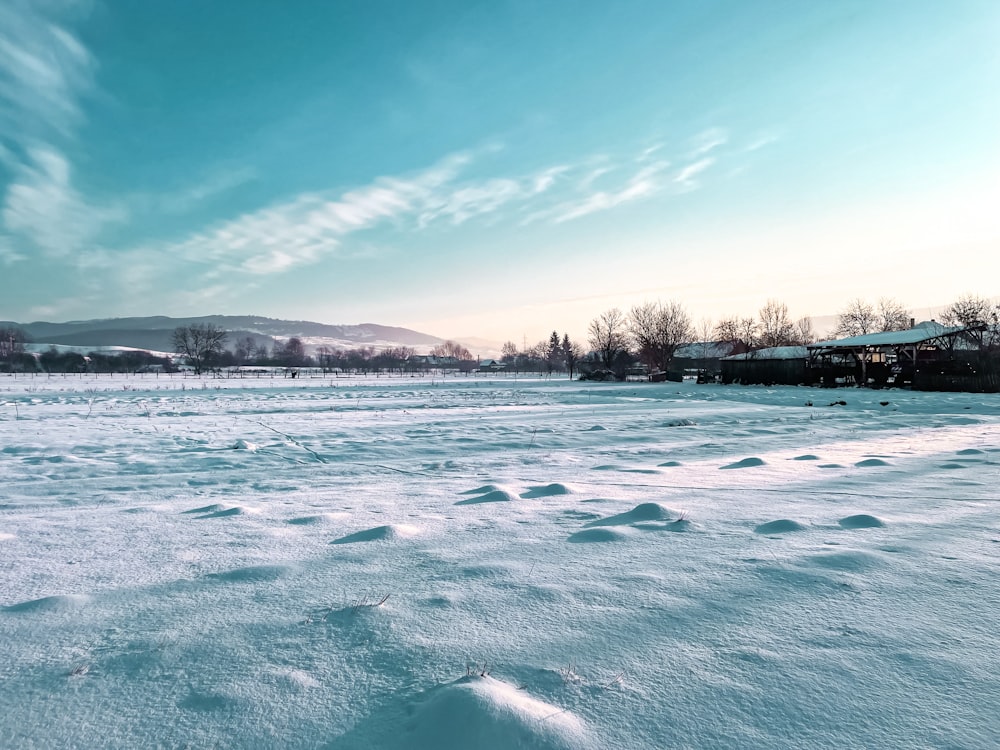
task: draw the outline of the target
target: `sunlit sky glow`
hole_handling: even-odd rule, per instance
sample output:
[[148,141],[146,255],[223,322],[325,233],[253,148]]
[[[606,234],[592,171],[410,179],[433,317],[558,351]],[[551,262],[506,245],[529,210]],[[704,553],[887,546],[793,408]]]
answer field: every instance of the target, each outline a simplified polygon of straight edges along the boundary
[[786,301],[793,316],[833,314],[852,298],[894,296],[919,314],[965,293],[1000,295],[1000,2],[531,2],[221,2],[117,3],[10,0],[0,4],[0,318],[25,322],[145,315],[252,314],[335,323],[378,322],[446,336],[534,342],[554,329],[582,337],[589,320],[604,309],[660,299],[680,299],[696,319],[754,313],[769,297]]

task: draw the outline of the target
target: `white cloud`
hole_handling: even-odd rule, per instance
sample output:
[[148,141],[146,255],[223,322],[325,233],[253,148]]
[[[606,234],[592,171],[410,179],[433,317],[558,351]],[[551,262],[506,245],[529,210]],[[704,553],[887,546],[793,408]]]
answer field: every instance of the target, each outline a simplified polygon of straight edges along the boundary
[[727,144],[729,139],[727,131],[721,128],[715,127],[703,131],[695,136],[692,140],[692,148],[689,156],[693,159],[700,157],[721,146]]
[[664,182],[661,175],[669,166],[669,162],[661,160],[642,167],[629,178],[627,182],[615,191],[601,191],[591,194],[580,200],[567,202],[556,207],[552,213],[554,223],[558,224],[573,220],[596,212],[610,209],[626,203],[650,196],[662,189]]
[[[606,157],[544,167],[520,175],[468,177],[483,151],[456,153],[417,173],[380,177],[368,184],[338,195],[325,192],[306,193],[209,226],[176,241],[151,243],[113,255],[123,267],[120,282],[134,293],[153,289],[157,282],[178,272],[197,279],[207,287],[236,289],[260,277],[278,274],[328,258],[348,259],[370,256],[357,248],[371,246],[371,231],[382,227],[410,233],[462,225],[477,218],[501,219],[521,215],[520,226],[543,220],[556,225],[667,192],[679,192],[695,188],[694,178],[715,161],[709,156],[673,172],[669,160],[649,158],[663,148],[647,149],[639,160],[631,156],[617,163]],[[86,263],[106,262],[102,254],[90,254]],[[602,190],[591,190],[593,183],[601,178]]]
[[570,167],[565,165],[561,165],[546,169],[535,176],[533,182],[533,193],[538,194],[545,192],[555,185],[559,177],[569,171]]
[[0,237],[0,264],[7,266],[26,260],[27,256],[15,250],[9,239]]
[[6,263],[25,256],[10,249],[16,243],[24,251],[38,249],[51,256],[61,256],[83,248],[94,239],[104,225],[124,218],[120,208],[101,206],[85,199],[72,185],[72,168],[62,148],[51,144],[67,140],[82,119],[81,99],[92,89],[96,62],[77,37],[63,24],[82,9],[74,2],[17,0],[0,3],[0,160],[13,175],[0,206],[0,239],[9,248],[1,255]]
[[252,181],[258,177],[256,171],[249,166],[234,169],[217,171],[195,184],[183,189],[158,195],[146,195],[140,196],[132,201],[144,210],[156,210],[169,214],[183,214],[195,209],[202,203]]
[[89,52],[61,21],[73,11],[72,4],[53,2],[32,2],[28,0],[8,0],[0,5],[0,129],[0,137],[10,142],[21,143],[68,134],[81,118],[80,98],[93,87],[95,61]]
[[663,143],[656,143],[644,149],[643,150],[636,159],[637,162],[643,162],[648,161],[651,157],[664,148],[665,144]]
[[694,178],[714,164],[715,158],[705,158],[688,165],[681,169],[673,179],[674,182],[688,189],[692,189],[698,185]]
[[6,232],[22,237],[50,256],[62,256],[86,247],[107,223],[121,220],[125,217],[121,209],[95,205],[84,199],[72,185],[70,164],[62,154],[48,146],[38,146],[28,150],[28,160],[16,170],[15,178],[8,188],[0,214]]

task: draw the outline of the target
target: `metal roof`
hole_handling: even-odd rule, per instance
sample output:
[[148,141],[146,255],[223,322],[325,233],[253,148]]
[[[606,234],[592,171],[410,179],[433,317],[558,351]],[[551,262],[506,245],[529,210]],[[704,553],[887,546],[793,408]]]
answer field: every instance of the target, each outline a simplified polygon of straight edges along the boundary
[[944,326],[934,321],[925,321],[912,328],[907,330],[874,333],[820,342],[809,345],[809,349],[826,348],[852,348],[913,345],[918,344],[938,338],[955,334],[969,329],[963,326],[951,327]]

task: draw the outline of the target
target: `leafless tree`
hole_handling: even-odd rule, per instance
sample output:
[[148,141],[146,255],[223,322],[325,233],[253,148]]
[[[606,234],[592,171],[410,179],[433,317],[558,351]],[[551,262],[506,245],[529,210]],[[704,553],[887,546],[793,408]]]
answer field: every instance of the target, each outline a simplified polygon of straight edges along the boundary
[[512,341],[508,341],[503,344],[501,351],[501,360],[506,363],[512,364],[516,361],[518,354],[518,349],[516,344]]
[[995,304],[986,297],[968,294],[961,297],[946,308],[942,314],[943,323],[953,326],[962,326],[971,329],[966,337],[981,349],[1000,347],[1000,304]]
[[749,351],[757,346],[758,340],[759,327],[755,318],[747,317],[743,318],[735,317],[730,317],[722,320],[715,326],[714,335],[716,340],[731,343],[743,351]]
[[293,336],[288,339],[280,348],[276,345],[273,357],[281,364],[286,367],[300,367],[305,365],[307,358],[305,348],[302,341],[299,337]]
[[597,354],[601,365],[608,369],[612,369],[619,354],[628,349],[627,324],[624,314],[617,308],[613,308],[604,312],[590,322],[588,329],[588,342],[590,346]]
[[788,313],[787,305],[772,299],[767,301],[765,305],[759,312],[760,327],[759,332],[760,342],[763,347],[776,347],[790,345],[794,339],[794,325],[790,319]]
[[878,316],[874,307],[862,299],[858,298],[849,303],[838,315],[838,321],[834,332],[837,337],[850,337],[868,334],[876,331],[878,324]]
[[15,361],[24,353],[24,345],[27,339],[26,335],[22,329],[12,326],[7,326],[0,329],[0,360],[6,363],[9,368],[13,369]]
[[794,338],[797,345],[804,346],[808,346],[816,341],[816,335],[813,326],[811,317],[806,316],[799,319],[795,324]]
[[695,332],[689,315],[680,303],[671,301],[667,303],[646,303],[632,308],[628,320],[628,331],[632,342],[639,355],[651,369],[667,370],[677,348],[692,341]]
[[431,355],[439,357],[453,357],[460,361],[471,361],[476,359],[466,347],[454,341],[448,340],[441,344],[436,346],[431,351]]
[[700,353],[702,360],[707,360],[713,343],[713,335],[715,328],[710,318],[702,318],[697,327],[697,336],[700,341]]
[[196,373],[200,373],[206,367],[212,365],[222,352],[228,335],[225,330],[213,324],[193,324],[176,328],[172,335],[172,343],[175,352],[182,354],[194,368]]
[[245,364],[252,361],[256,357],[258,350],[255,340],[252,336],[246,336],[239,339],[236,343],[234,351],[234,356],[238,364]]
[[878,301],[877,313],[879,330],[885,332],[906,330],[911,327],[912,313],[908,310],[898,301],[892,298],[883,297]]

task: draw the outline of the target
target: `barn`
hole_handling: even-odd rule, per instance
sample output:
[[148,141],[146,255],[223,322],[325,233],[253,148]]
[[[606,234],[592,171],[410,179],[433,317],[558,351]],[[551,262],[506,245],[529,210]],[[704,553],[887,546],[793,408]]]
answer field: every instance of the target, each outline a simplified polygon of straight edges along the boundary
[[796,385],[810,382],[807,367],[808,352],[805,346],[783,346],[756,350],[740,354],[723,357],[720,361],[722,384],[738,383],[743,384]]

